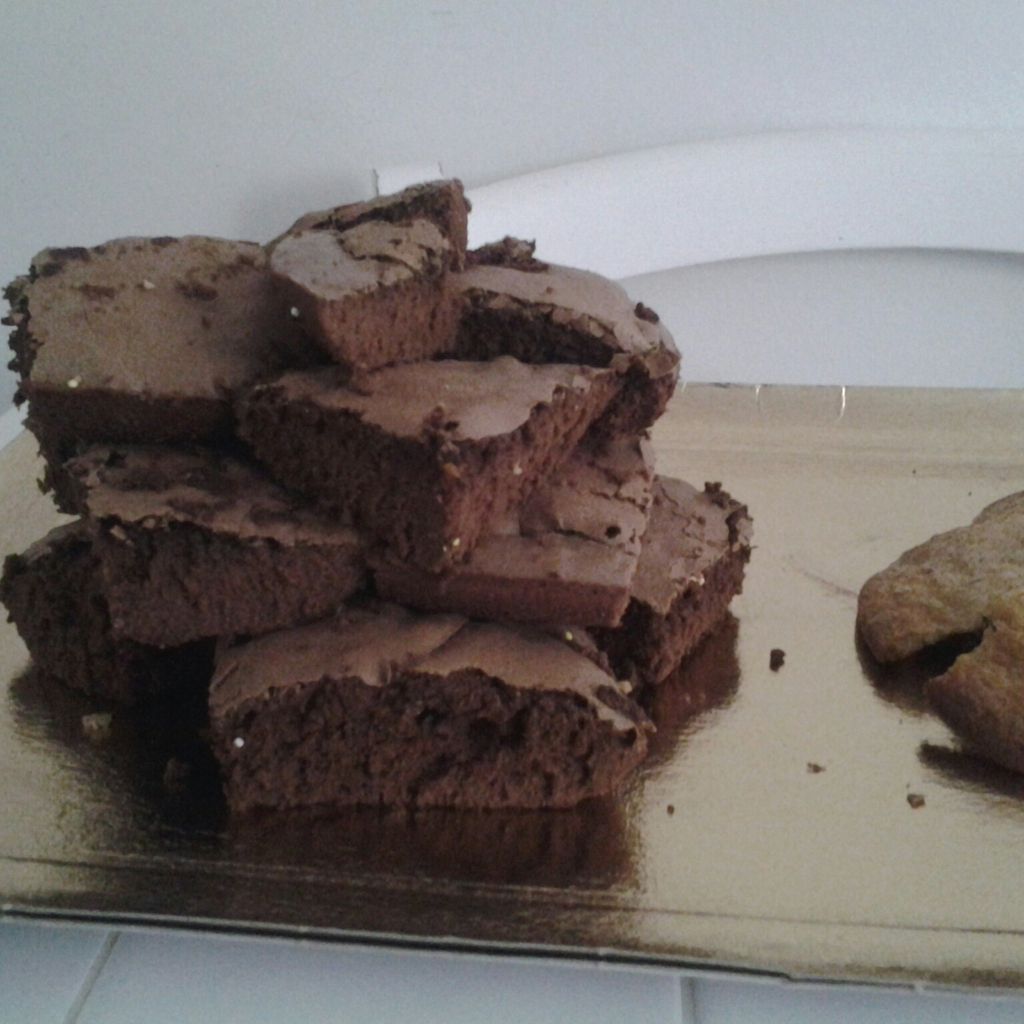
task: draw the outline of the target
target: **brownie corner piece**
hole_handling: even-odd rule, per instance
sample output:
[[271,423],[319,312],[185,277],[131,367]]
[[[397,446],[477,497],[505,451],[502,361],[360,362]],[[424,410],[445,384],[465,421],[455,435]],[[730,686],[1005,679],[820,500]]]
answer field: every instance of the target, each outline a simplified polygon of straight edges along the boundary
[[717,483],[707,483],[702,491],[685,481],[659,476],[655,480],[653,505],[628,606],[619,627],[592,631],[600,648],[605,651],[617,673],[646,685],[661,683],[723,621],[733,598],[742,592],[745,569],[751,554],[752,521],[746,506],[735,499]]
[[454,277],[463,304],[456,352],[459,358],[480,359],[505,354],[530,362],[558,362],[617,367],[624,375],[624,385],[597,428],[607,438],[637,434],[651,426],[664,410],[675,389],[681,360],[674,339],[656,313],[641,303],[634,303],[619,284],[593,272],[543,262],[534,256],[534,243],[510,238],[472,250],[467,255],[467,269]]
[[196,236],[176,238],[120,238],[89,248],[45,249],[34,257],[29,274],[14,281],[4,292],[11,306],[6,321],[15,328],[10,340],[21,396],[28,401],[27,426],[36,436],[48,468],[43,482],[52,487],[60,480],[62,462],[90,443],[167,443],[228,438],[231,430],[231,402],[234,391],[285,366],[294,328],[274,293],[264,250],[259,244]]
[[466,559],[482,535],[525,500],[543,479],[564,461],[616,394],[621,380],[616,371],[564,365],[529,365],[506,356],[485,363],[445,360],[383,368],[346,383],[333,368],[288,373],[251,391],[239,405],[239,431],[278,481],[332,508],[353,516],[359,527],[389,547],[396,558],[432,571]]
[[271,270],[280,292],[302,327],[332,360],[353,371],[430,358],[454,349],[459,308],[448,272],[464,265],[467,207],[460,182],[451,180],[418,185],[392,195],[305,215],[269,246]]
[[126,704],[137,704],[166,690],[183,690],[207,683],[212,667],[213,644],[195,643],[162,650],[114,636],[88,522],[80,520],[55,528],[21,554],[7,556],[0,579],[0,597],[38,669],[85,694]]
[[297,220],[288,231],[294,232],[305,230],[344,230],[365,222],[401,224],[421,219],[433,224],[450,243],[452,254],[452,269],[461,269],[466,261],[469,205],[461,180],[453,178],[418,183],[397,192],[306,214]]
[[565,807],[613,791],[645,755],[651,723],[613,678],[565,644],[540,633],[468,621],[459,616],[424,616],[387,606],[345,609],[335,618],[220,650],[210,694],[210,719],[230,806],[238,812],[258,807],[337,806]]
[[589,627],[613,627],[619,623],[627,607],[649,517],[654,476],[653,453],[646,437],[620,437],[598,450],[584,441],[499,529],[482,538],[465,562],[453,565],[442,573],[430,573],[388,557],[387,552],[371,557],[376,590],[382,598],[427,611],[452,611],[478,618],[553,626],[566,623]]
[[132,446],[105,446],[92,449],[69,462],[69,474],[76,484],[79,511],[93,518],[96,554],[103,574],[114,632],[145,644],[171,646],[199,638],[259,633],[322,617],[364,586],[365,572],[361,540],[350,528],[322,517],[270,481],[258,468],[212,450]]

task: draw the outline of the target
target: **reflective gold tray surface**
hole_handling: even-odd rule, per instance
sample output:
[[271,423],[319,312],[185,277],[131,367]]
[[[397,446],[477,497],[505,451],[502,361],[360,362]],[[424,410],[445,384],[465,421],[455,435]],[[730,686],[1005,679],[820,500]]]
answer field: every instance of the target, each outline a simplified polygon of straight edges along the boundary
[[[934,532],[966,523],[987,503],[1024,486],[1024,392],[690,385],[682,390],[655,431],[659,471],[699,483],[716,480],[751,507],[756,544],[744,591],[726,624],[655,698],[651,711],[659,727],[650,760],[617,801],[595,801],[568,812],[391,814],[365,810],[325,818],[291,815],[229,820],[188,714],[166,706],[139,717],[115,711],[110,739],[92,743],[82,732],[81,716],[102,706],[64,690],[33,670],[12,625],[0,625],[0,909],[5,914],[281,933],[348,941],[741,969],[796,977],[1024,988],[1024,901],[1018,897],[1024,846],[1024,780],[965,755],[920,698],[927,664],[881,673],[854,641],[856,593],[867,576]],[[37,489],[34,441],[24,435],[0,454],[0,552],[20,551],[60,519]],[[187,779],[169,787],[163,779],[169,757],[192,766]],[[772,648],[786,651],[778,672],[768,667]]]

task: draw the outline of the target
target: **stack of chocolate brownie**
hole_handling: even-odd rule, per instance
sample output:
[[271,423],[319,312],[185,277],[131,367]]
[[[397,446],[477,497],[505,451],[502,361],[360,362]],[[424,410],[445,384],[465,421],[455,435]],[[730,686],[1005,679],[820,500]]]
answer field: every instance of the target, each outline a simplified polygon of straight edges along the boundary
[[636,697],[664,680],[721,620],[741,583],[751,544],[747,510],[717,485],[694,486],[655,475],[647,431],[666,406],[677,381],[679,355],[657,316],[604,277],[536,260],[532,244],[510,239],[467,252],[467,204],[456,180],[305,216],[267,246],[198,237],[115,240],[99,247],[45,250],[7,290],[15,369],[45,464],[44,484],[73,520],[5,562],[0,594],[38,666],[79,690],[130,703],[198,681],[209,688],[210,732],[232,808],[357,805],[560,807],[612,790],[643,758],[652,726]]

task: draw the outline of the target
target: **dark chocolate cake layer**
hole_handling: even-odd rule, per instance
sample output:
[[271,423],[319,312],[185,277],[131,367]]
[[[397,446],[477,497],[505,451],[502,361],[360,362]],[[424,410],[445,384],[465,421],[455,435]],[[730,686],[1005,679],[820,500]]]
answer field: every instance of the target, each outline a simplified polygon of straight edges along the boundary
[[629,604],[621,624],[616,629],[592,631],[599,647],[604,650],[617,674],[647,684],[660,683],[723,620],[732,598],[741,592],[745,568],[750,556],[752,523],[746,508],[715,484],[707,484],[702,492],[683,481],[658,476],[655,481],[654,500]]
[[172,646],[203,637],[259,633],[323,617],[363,586],[365,579],[362,545],[354,532],[309,510],[253,467],[212,451],[110,446],[91,450],[68,463],[77,509],[92,518],[95,552],[101,568],[114,634],[155,646]]
[[275,294],[262,247],[256,244],[192,236],[182,238],[118,239],[93,248],[48,249],[35,256],[29,275],[15,281],[5,292],[12,309],[5,321],[16,328],[9,340],[15,356],[11,366],[21,375],[20,395],[29,401],[28,427],[36,435],[48,464],[47,484],[59,483],[59,465],[85,444],[99,442],[152,442],[203,441],[230,434],[232,396],[237,389],[282,368],[295,330]]
[[388,547],[394,557],[431,571],[466,559],[481,536],[493,531],[564,461],[616,394],[621,380],[614,371],[562,365],[534,366],[505,357],[482,363],[449,360],[392,367],[361,375],[347,386],[335,368],[289,373],[250,392],[239,405],[239,430],[271,472],[282,483],[354,518],[359,527]]
[[620,439],[598,452],[582,444],[555,475],[542,483],[525,505],[496,532],[481,539],[467,562],[453,566],[446,574],[432,574],[384,558],[374,561],[374,575],[378,593],[387,600],[428,611],[453,611],[479,618],[553,625],[571,623],[581,626],[617,626],[628,604],[648,518],[653,480],[653,457],[646,439]]
[[0,581],[0,597],[38,668],[72,687],[91,695],[132,705],[165,690],[204,684],[212,671],[213,644],[201,642],[163,651],[113,636],[109,611],[87,523],[79,521],[54,529],[22,554],[7,556]]
[[645,755],[649,721],[610,675],[560,641],[526,629],[468,622],[458,615],[422,616],[388,605],[371,609],[348,609],[332,620],[275,634],[220,651],[210,693],[210,715],[216,754],[222,765],[229,803],[235,809],[357,804],[415,806],[514,807],[563,807],[612,790]]

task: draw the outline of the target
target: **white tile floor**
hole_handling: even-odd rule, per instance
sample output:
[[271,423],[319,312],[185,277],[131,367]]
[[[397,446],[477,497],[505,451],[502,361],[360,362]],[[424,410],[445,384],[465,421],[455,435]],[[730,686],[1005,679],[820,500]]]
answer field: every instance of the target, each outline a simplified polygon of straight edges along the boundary
[[512,1020],[526,1024],[598,1024],[627,1021],[631,1024],[690,1024],[681,1007],[682,991],[678,977],[667,971],[643,971],[423,953],[357,949],[313,943],[163,932],[119,931],[104,946],[104,933],[43,925],[0,923],[0,1024],[30,1024],[53,1021],[71,1024],[174,1024],[303,1022],[309,1024],[404,1022],[459,1024]]
[[78,1002],[109,940],[107,928],[55,927],[37,924],[0,921],[0,1024],[63,1024]]
[[923,993],[840,986],[803,985],[724,978],[686,978],[668,970],[642,970],[532,961],[492,960],[476,956],[361,949],[287,940],[249,939],[157,931],[111,931],[93,927],[0,921],[0,1024],[204,1024],[212,1020],[224,1024],[407,1022],[453,1024],[514,1021],[518,1024],[597,1024],[627,1021],[632,1024],[947,1024],[963,1021],[994,1024],[1024,1021],[1024,998]]
[[855,986],[817,985],[783,985],[753,981],[699,981],[694,982],[695,1021],[701,1024],[854,1024],[1007,1024],[1024,1022],[1024,999],[984,995],[976,996],[943,993],[879,990]]

